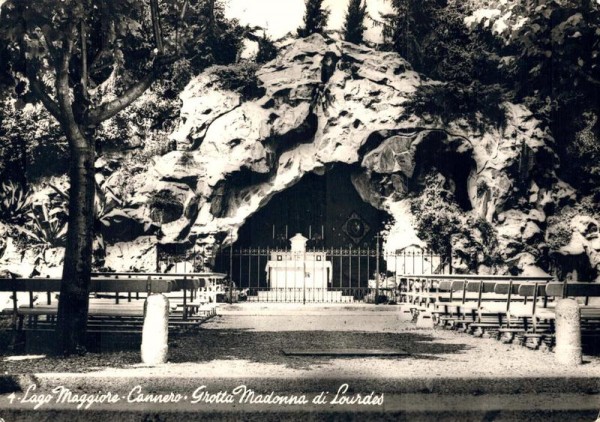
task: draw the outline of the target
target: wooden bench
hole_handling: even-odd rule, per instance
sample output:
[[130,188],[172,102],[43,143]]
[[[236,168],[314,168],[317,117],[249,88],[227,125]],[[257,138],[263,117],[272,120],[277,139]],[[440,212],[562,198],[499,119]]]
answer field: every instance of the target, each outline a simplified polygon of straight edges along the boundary
[[436,291],[429,296],[435,300],[432,312],[436,323],[445,327],[455,328],[461,331],[470,332],[480,336],[487,332],[496,331],[507,324],[506,312],[512,307],[520,307],[522,302],[527,303],[527,297],[519,297],[518,290],[520,285],[532,285],[536,283],[546,284],[550,277],[529,277],[483,276],[478,280],[473,280],[474,276],[465,279],[450,282],[446,279],[437,283]]
[[[588,304],[591,297],[600,297],[600,283],[570,282],[557,283],[549,283],[546,289],[547,295],[555,297],[556,299],[563,298],[573,298],[580,299],[584,302],[580,305],[581,319],[582,336],[596,336],[600,335],[600,306]],[[545,312],[539,312],[534,316],[538,319],[544,319],[551,320],[555,319],[552,307]]]
[[[169,323],[172,328],[191,327],[216,314],[214,307],[205,307],[203,303],[196,302],[198,289],[207,283],[203,278],[223,279],[226,275],[215,273],[178,274],[141,273],[94,273],[90,283],[91,294],[88,313],[88,326],[91,331],[119,331],[120,327],[134,328],[139,331],[143,323],[144,312],[143,303],[149,293],[162,293],[170,297],[171,309]],[[13,318],[13,329],[20,331],[26,329],[53,329],[58,311],[57,302],[52,300],[52,294],[60,291],[61,280],[53,278],[29,278],[25,279],[0,279],[0,291],[13,292],[13,308],[2,310],[3,314],[11,314]],[[29,304],[20,306],[17,302],[17,292],[29,292]],[[46,303],[37,303],[35,293],[46,292]],[[126,302],[122,301],[122,293],[126,293]]]
[[[12,292],[12,309],[2,310],[3,314],[11,314],[13,318],[13,328],[19,331],[37,328],[43,329],[50,325],[54,325],[58,311],[58,302],[52,300],[54,294],[60,291],[61,279],[51,278],[26,278],[22,279],[0,279],[0,291]],[[108,294],[115,294],[116,302],[112,304],[112,310],[106,312],[93,306],[89,307],[89,315],[93,318],[96,312],[105,317],[108,312],[111,316],[134,317],[143,317],[143,301],[138,301],[141,305],[141,313],[132,311],[131,307],[118,305],[119,293],[124,292],[165,293],[173,290],[174,285],[170,281],[154,279],[133,279],[125,281],[111,278],[102,278],[98,277],[92,279],[90,283],[90,291]],[[17,299],[17,292],[29,292],[29,304],[19,306]],[[42,304],[37,303],[35,293],[46,293],[46,301]],[[27,317],[27,324],[24,323]]]

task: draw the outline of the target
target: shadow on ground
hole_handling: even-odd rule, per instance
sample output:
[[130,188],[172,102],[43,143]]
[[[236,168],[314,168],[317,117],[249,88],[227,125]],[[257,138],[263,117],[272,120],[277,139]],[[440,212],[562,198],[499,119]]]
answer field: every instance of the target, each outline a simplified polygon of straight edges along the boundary
[[[469,346],[462,344],[439,343],[434,336],[414,331],[410,332],[394,333],[331,331],[260,332],[232,329],[222,330],[213,329],[204,331],[199,335],[182,336],[176,339],[170,352],[170,360],[177,363],[188,362],[205,362],[217,359],[239,359],[262,363],[282,364],[294,368],[307,368],[317,364],[324,364],[339,357],[284,356],[282,349],[298,349],[302,350],[313,349],[329,350],[342,349],[371,349],[404,350],[410,354],[405,357],[392,356],[377,358],[394,360],[410,358],[415,359],[439,359],[436,355],[461,352]],[[189,354],[193,349],[193,357]]]
[[[453,344],[437,342],[434,336],[417,331],[393,333],[334,331],[296,331],[262,332],[238,329],[216,329],[200,330],[171,336],[169,343],[169,361],[173,363],[206,362],[218,359],[245,360],[253,362],[284,365],[293,368],[303,369],[319,364],[324,364],[339,357],[284,356],[281,349],[370,349],[403,350],[410,354],[403,357],[393,356],[376,358],[393,360],[402,359],[441,359],[437,355],[460,352],[467,349],[467,345],[459,343]],[[38,360],[3,362],[4,370],[11,373],[54,372],[83,372],[106,367],[122,367],[140,362],[139,348],[141,343],[141,335],[104,334],[100,336],[90,336],[89,353],[85,356],[71,357],[67,359],[50,357]],[[32,354],[49,352],[47,345],[51,343],[53,333],[28,333],[23,352]],[[6,349],[0,351],[0,356],[14,354]]]

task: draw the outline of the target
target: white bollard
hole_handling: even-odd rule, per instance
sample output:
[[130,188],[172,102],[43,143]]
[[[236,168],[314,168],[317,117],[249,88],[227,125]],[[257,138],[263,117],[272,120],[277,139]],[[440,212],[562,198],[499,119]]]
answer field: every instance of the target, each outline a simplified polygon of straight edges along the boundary
[[578,303],[572,299],[559,299],[555,308],[556,322],[556,341],[555,354],[557,362],[564,365],[573,366],[580,365],[582,361],[581,336],[580,323],[580,309]]
[[144,364],[153,365],[166,363],[168,352],[168,331],[169,303],[168,299],[162,294],[152,294],[148,296],[144,305],[144,317],[141,350],[141,359]]

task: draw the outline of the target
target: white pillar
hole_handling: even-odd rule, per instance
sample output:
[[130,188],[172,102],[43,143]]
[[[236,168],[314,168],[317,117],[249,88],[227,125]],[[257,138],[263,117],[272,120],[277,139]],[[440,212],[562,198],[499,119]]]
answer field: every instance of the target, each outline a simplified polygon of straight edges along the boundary
[[556,344],[555,351],[556,361],[561,364],[572,366],[580,365],[582,361],[580,318],[580,309],[578,303],[572,299],[559,299],[555,308],[556,322]]
[[144,307],[144,317],[141,350],[141,359],[144,364],[154,365],[166,363],[168,352],[168,331],[169,303],[168,299],[162,294],[150,294],[146,300]]

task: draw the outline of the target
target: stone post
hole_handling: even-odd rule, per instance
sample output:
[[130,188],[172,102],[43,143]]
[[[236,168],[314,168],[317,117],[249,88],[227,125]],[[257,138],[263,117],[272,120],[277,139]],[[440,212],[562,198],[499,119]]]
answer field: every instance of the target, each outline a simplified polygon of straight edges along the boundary
[[144,307],[144,317],[141,350],[141,355],[142,363],[150,365],[156,365],[166,363],[168,352],[168,331],[169,303],[168,299],[162,294],[150,294],[147,298]]
[[559,299],[555,309],[556,321],[556,344],[555,351],[556,361],[563,365],[576,366],[582,363],[581,337],[580,322],[580,309],[578,303],[572,299]]

